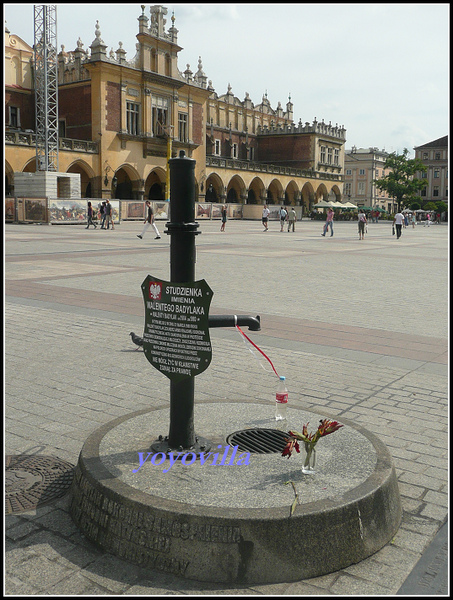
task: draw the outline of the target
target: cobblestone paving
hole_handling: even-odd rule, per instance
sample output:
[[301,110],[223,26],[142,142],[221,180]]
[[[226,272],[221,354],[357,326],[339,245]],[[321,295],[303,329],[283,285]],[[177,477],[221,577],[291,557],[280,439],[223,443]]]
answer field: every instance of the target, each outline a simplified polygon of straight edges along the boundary
[[[215,292],[212,307],[216,312],[262,314],[262,332],[250,334],[287,379],[291,403],[355,421],[380,437],[393,455],[404,511],[402,525],[392,541],[372,557],[336,573],[295,583],[230,587],[186,581],[167,574],[141,569],[100,551],[84,539],[70,519],[67,496],[35,510],[6,517],[6,594],[102,595],[127,594],[389,595],[396,594],[448,516],[448,386],[447,373],[448,229],[444,225],[404,230],[399,242],[392,238],[390,224],[370,224],[367,239],[359,242],[355,223],[336,223],[334,238],[321,238],[321,224],[307,221],[298,224],[296,233],[280,233],[276,222],[264,233],[259,222],[227,222],[227,232],[220,234],[218,222],[202,222],[197,242],[197,278],[204,278]],[[5,297],[5,453],[55,456],[75,464],[84,441],[99,425],[136,410],[159,405],[169,397],[168,379],[155,370],[130,342],[129,332],[143,329],[143,302],[139,286],[148,273],[169,280],[169,239],[136,238],[137,223],[123,223],[113,231],[88,231],[78,226],[6,226]],[[213,358],[209,369],[196,378],[196,401],[213,399],[268,400],[272,412],[276,376],[261,366],[235,330],[211,329]]]

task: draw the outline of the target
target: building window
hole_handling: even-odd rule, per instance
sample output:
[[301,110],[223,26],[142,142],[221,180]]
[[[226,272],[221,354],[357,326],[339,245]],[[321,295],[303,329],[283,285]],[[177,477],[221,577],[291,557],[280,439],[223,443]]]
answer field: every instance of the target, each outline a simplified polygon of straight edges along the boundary
[[435,160],[439,160],[441,159],[441,155],[440,152],[436,152],[435,155]]
[[336,149],[334,151],[334,163],[335,165],[339,165],[339,151],[340,150]]
[[238,145],[237,143],[233,143],[232,148],[232,157],[233,159],[237,159],[238,157]]
[[58,134],[60,138],[65,138],[66,136],[66,124],[65,120],[59,120],[58,123]]
[[328,153],[327,162],[330,166],[332,163],[332,159],[333,153],[332,148],[328,148]]
[[360,169],[359,171],[359,175],[364,176],[365,174],[365,169]]
[[438,186],[434,186],[433,191],[433,197],[439,197],[439,188]]
[[9,109],[9,125],[10,127],[19,128],[20,126],[20,110],[18,107],[10,106]]
[[130,102],[126,102],[126,109],[127,129],[127,133],[133,135],[138,135],[140,130],[139,125],[139,111],[140,105],[136,103]]
[[349,176],[353,175],[352,174],[352,170],[351,169],[347,169],[346,171],[346,175]]
[[424,152],[423,155],[423,160],[428,160],[429,156],[430,155],[426,152]]
[[351,194],[351,183],[349,182],[344,184],[344,193],[345,195],[350,196]]
[[168,123],[168,99],[163,97],[153,96],[152,101],[152,125],[153,135],[157,137],[165,137],[167,133],[166,131],[166,127]]
[[219,139],[215,139],[214,144],[214,153],[216,156],[220,156],[221,154],[221,142]]
[[422,189],[421,192],[421,197],[426,197],[427,193],[427,189],[426,187]]
[[320,157],[320,161],[321,163],[325,163],[326,161],[326,148],[325,146],[321,146]]
[[358,195],[364,195],[365,193],[365,182],[362,182],[358,183]]
[[254,147],[250,147],[249,150],[249,159],[250,161],[254,161],[255,157],[255,149]]
[[440,170],[438,169],[434,169],[434,178],[439,178],[440,176]]
[[188,134],[187,121],[188,115],[184,113],[179,113],[178,116],[178,137],[179,141],[183,142],[187,142],[188,140]]

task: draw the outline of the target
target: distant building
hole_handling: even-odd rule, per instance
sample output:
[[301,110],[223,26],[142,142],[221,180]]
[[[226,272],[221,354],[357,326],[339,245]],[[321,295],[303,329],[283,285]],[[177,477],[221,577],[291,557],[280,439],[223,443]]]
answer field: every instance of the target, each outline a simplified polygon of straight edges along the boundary
[[345,151],[345,160],[344,167],[345,171],[344,182],[344,196],[346,200],[355,204],[359,207],[380,208],[392,213],[396,207],[396,203],[388,195],[386,191],[378,189],[373,180],[381,178],[388,174],[390,170],[383,169],[389,153],[373,148],[366,149],[353,147],[352,149]]
[[415,157],[421,160],[427,168],[426,172],[417,174],[417,178],[423,178],[428,180],[428,186],[421,191],[422,203],[442,201],[448,205],[448,135],[436,140],[414,148],[415,152]]
[[[318,200],[345,200],[343,193],[345,128],[322,120],[295,124],[293,120],[293,105],[289,99],[284,110],[280,103],[273,109],[265,94],[260,104],[254,105],[247,92],[243,101],[233,95],[230,84],[226,93],[218,95],[203,70],[201,58],[194,73],[188,64],[183,72],[178,69],[178,33],[173,15],[169,29],[165,28],[167,9],[160,5],[150,6],[148,18],[143,7],[139,17],[135,56],[129,61],[120,41],[118,48],[109,50],[102,38],[100,23],[96,23],[94,39],[87,50],[79,37],[75,50],[68,51],[62,45],[58,57],[59,171],[80,174],[82,197],[142,200],[167,200],[167,165],[168,153],[176,157],[181,149],[195,161],[196,199],[201,202],[289,205],[302,206],[305,215]],[[7,194],[14,196],[14,173],[36,172],[33,66],[33,49],[24,41],[5,29],[5,170]]]

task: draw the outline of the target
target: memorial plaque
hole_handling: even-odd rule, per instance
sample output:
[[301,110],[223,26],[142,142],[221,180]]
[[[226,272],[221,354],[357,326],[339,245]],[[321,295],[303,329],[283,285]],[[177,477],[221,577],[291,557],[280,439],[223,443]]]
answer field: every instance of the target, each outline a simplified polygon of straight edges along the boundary
[[181,283],[167,282],[149,275],[142,284],[145,307],[144,352],[147,359],[152,365],[172,380],[178,381],[186,377],[193,377],[201,373],[209,366],[212,356],[208,322],[209,308],[213,293],[205,280]]

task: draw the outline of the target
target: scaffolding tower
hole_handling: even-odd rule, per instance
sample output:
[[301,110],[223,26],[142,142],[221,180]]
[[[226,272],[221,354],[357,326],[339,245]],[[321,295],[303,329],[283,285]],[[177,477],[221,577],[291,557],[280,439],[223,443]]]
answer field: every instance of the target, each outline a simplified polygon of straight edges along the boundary
[[34,54],[35,88],[36,134],[36,157],[37,171],[58,171],[58,90],[56,16],[56,5],[34,5]]

